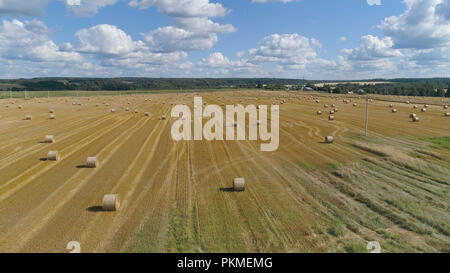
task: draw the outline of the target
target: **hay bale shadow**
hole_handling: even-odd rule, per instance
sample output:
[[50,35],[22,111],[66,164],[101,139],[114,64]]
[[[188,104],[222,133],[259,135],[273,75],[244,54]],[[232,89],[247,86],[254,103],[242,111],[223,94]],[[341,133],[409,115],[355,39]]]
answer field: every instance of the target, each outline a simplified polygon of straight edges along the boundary
[[79,165],[77,166],[76,167],[76,168],[81,169],[89,168],[85,165]]
[[41,158],[38,160],[43,161],[47,161],[49,159],[47,158]]
[[88,212],[102,212],[104,211],[102,206],[92,206],[86,209]]
[[220,188],[220,191],[223,192],[234,192],[234,188],[232,187],[228,187],[230,188]]

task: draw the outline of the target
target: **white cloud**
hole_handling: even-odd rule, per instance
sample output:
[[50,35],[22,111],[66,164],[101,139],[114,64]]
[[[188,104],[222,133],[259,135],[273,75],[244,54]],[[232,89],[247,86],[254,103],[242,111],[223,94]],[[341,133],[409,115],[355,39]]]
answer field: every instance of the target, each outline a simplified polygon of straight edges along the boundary
[[43,22],[35,20],[22,22],[18,20],[11,20],[13,21],[4,20],[0,28],[0,57],[4,59],[15,60],[21,60],[38,62],[79,61],[83,60],[78,53],[60,51],[57,45],[48,38],[49,31]]
[[63,0],[68,10],[72,12],[77,16],[91,16],[97,13],[99,9],[103,8],[107,6],[116,4],[119,0]]
[[211,49],[218,41],[218,34],[224,34],[237,31],[232,25],[228,24],[222,25],[211,20],[210,17],[224,16],[229,12],[219,3],[212,3],[208,0],[183,0],[179,1],[171,0],[131,0],[129,6],[145,9],[154,6],[161,12],[173,20],[173,25],[158,28],[145,34],[144,39],[152,51],[163,52],[189,51]]
[[304,37],[298,34],[274,34],[264,38],[257,49],[250,49],[251,61],[255,63],[262,62],[275,62],[284,64],[299,65],[304,65],[317,57],[316,49],[320,48],[321,46],[320,42],[313,38]]
[[230,25],[219,25],[206,18],[184,18],[175,20],[175,26],[168,26],[159,28],[145,35],[145,40],[154,51],[163,52],[202,50],[212,48],[218,41],[218,33],[229,33],[235,31],[234,27]]
[[123,73],[129,73],[132,75],[147,75],[145,73],[152,73],[156,72],[156,68],[172,72],[179,65],[188,66],[187,60],[188,54],[182,51],[170,52],[166,53],[162,52],[153,52],[142,40],[134,41],[131,37],[122,30],[112,25],[103,24],[94,26],[88,29],[81,29],[75,35],[75,41],[72,43],[66,43],[61,46],[61,50],[82,54],[86,54],[96,60],[98,65],[106,69],[112,70],[114,68]]
[[131,0],[129,4],[132,7],[137,7],[141,9],[146,9],[155,6],[162,13],[169,17],[210,17],[225,16],[228,11],[219,3],[212,3],[208,0]]
[[372,60],[382,58],[386,58],[398,56],[402,56],[402,54],[399,50],[393,49],[393,42],[391,38],[387,37],[380,39],[378,37],[370,35],[362,36],[356,49],[343,49],[343,53],[350,59],[355,60]]
[[67,52],[61,51],[57,45],[49,38],[49,30],[43,22],[35,20],[31,21],[27,21],[11,20],[13,21],[4,20],[0,26],[0,66],[0,74],[2,77],[11,78],[37,76],[58,76],[81,75],[93,66],[90,63],[86,62],[82,56],[75,52]]
[[69,51],[74,50],[83,53],[90,53],[114,55],[121,55],[129,53],[135,50],[139,46],[139,42],[133,42],[132,38],[123,31],[112,25],[103,24],[101,25],[97,25],[88,29],[80,29],[75,35],[76,41],[72,44],[65,43],[62,47],[64,50]]
[[27,0],[0,0],[0,16],[42,16],[44,12],[44,9],[50,0],[31,0],[33,1]]
[[343,36],[344,37],[340,37],[339,40],[343,42],[347,40],[347,37]]
[[385,35],[392,38],[396,48],[406,48],[423,49],[450,46],[450,0],[404,0],[407,9],[403,14],[386,18],[382,23],[381,27]]
[[367,4],[371,6],[376,5],[381,5],[381,0],[367,0]]

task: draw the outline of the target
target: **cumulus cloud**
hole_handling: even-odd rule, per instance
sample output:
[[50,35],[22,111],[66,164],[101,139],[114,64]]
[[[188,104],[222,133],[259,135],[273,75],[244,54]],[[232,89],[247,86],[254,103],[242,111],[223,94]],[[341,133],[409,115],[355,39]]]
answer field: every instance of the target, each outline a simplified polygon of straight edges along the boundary
[[385,35],[392,38],[396,48],[404,48],[423,49],[450,46],[450,9],[449,0],[404,0],[407,8],[404,13],[398,16],[392,16],[385,19],[381,25]]
[[218,34],[224,34],[236,31],[235,27],[229,24],[222,25],[209,19],[211,17],[224,16],[229,12],[219,3],[212,3],[208,0],[184,0],[180,1],[168,0],[133,0],[128,4],[133,7],[137,7],[144,9],[154,6],[162,13],[171,18],[173,22],[172,26],[161,27],[149,32],[144,35],[144,40],[155,52],[169,52],[184,51],[203,50],[212,48],[218,41]]
[[393,49],[394,44],[391,38],[387,37],[380,39],[378,37],[370,35],[365,36],[361,37],[358,47],[354,49],[344,49],[343,53],[348,56],[349,59],[356,60],[372,60],[382,58],[386,58],[398,56],[402,56],[400,50]]
[[132,7],[137,7],[141,9],[146,9],[154,6],[162,13],[169,17],[211,17],[224,16],[229,12],[219,3],[212,3],[208,0],[131,0],[129,4]]
[[76,61],[81,61],[82,59],[79,54],[71,52],[62,52],[54,42],[49,39],[49,31],[43,22],[35,20],[22,22],[18,20],[11,20],[13,21],[4,20],[0,28],[0,54],[1,58],[13,60],[21,60],[39,62]]
[[75,41],[72,43],[66,43],[61,45],[61,49],[68,52],[75,52],[78,54],[87,54],[96,59],[101,67],[110,68],[114,67],[129,73],[135,73],[140,76],[144,72],[150,73],[155,71],[157,67],[170,71],[169,67],[175,68],[179,64],[186,66],[187,53],[182,51],[163,53],[165,52],[153,52],[142,40],[134,41],[131,36],[115,26],[106,24],[100,24],[87,29],[81,29],[75,35]]
[[83,53],[91,53],[111,55],[121,55],[129,53],[136,49],[139,46],[139,42],[133,42],[132,38],[123,31],[115,26],[106,24],[100,24],[102,25],[97,25],[88,29],[80,29],[75,35],[76,40],[73,44],[67,43],[60,47],[66,51],[70,51],[74,50]]
[[32,0],[34,1],[26,0],[0,0],[0,16],[42,16],[44,12],[44,9],[50,0]]
[[265,37],[259,45],[259,47],[249,51],[251,55],[251,62],[277,62],[283,64],[298,65],[302,65],[306,64],[317,57],[316,49],[321,48],[321,45],[319,41],[313,38],[309,38],[296,34],[272,34],[272,35]]
[[107,6],[116,4],[119,0],[63,0],[68,10],[72,12],[77,16],[91,16],[97,13],[99,9],[103,8]]
[[2,77],[11,78],[37,76],[62,76],[81,75],[93,66],[88,62],[78,53],[61,51],[57,45],[49,38],[49,30],[43,22],[36,20],[28,21],[10,20],[12,21],[4,20],[0,26],[0,63],[0,74]]
[[159,28],[146,34],[144,39],[154,51],[163,52],[202,50],[212,48],[218,41],[218,33],[229,33],[235,31],[234,27],[230,25],[219,25],[206,18],[184,18],[182,19],[175,20],[175,26],[168,26]]

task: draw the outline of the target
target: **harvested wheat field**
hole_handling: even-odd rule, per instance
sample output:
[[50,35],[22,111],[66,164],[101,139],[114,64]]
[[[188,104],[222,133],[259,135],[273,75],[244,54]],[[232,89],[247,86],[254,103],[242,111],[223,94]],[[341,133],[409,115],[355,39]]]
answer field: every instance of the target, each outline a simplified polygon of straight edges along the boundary
[[[410,98],[374,96],[369,108],[369,137],[363,137],[366,101],[364,97],[297,92],[248,91],[201,93],[206,104],[280,105],[280,143],[277,152],[260,152],[260,141],[174,141],[171,137],[171,126],[177,120],[171,117],[172,104],[187,104],[192,110],[194,93],[133,95],[119,96],[66,97],[35,100],[10,99],[0,100],[0,252],[66,252],[67,242],[78,241],[82,252],[364,252],[368,241],[379,241],[383,252],[450,252],[450,117],[446,117],[444,106],[450,102],[435,98]],[[245,178],[245,191],[233,191],[233,178]],[[116,193],[120,200],[107,201],[111,209],[104,210],[102,204],[103,196]],[[334,120],[330,120],[324,104],[335,105]],[[51,151],[58,151],[59,161],[48,160],[47,155]],[[58,119],[49,119],[49,109],[53,110]],[[410,117],[414,112],[421,121],[416,122]],[[44,142],[46,136],[54,136],[54,141]],[[427,103],[427,112],[420,112]],[[390,104],[398,111],[393,114]]]

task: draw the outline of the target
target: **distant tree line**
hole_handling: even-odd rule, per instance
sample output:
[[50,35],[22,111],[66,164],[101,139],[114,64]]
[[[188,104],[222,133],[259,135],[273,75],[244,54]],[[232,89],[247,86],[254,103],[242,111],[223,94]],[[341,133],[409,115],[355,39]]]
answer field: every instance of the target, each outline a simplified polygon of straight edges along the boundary
[[387,95],[410,96],[419,96],[442,97],[450,97],[450,78],[437,78],[435,79],[407,79],[389,80],[391,83],[378,84],[374,85],[367,84],[363,85],[349,83],[341,84],[335,86],[325,85],[324,87],[314,88],[318,91],[322,91],[330,93],[347,93],[351,92],[359,94],[380,94]]
[[10,88],[6,88],[3,90],[20,91],[44,91],[81,90],[87,91],[114,90],[171,90],[186,89],[237,88],[255,88],[267,84],[272,84],[280,86],[291,85],[299,85],[304,81],[292,79],[271,79],[267,78],[255,79],[233,78],[219,78],[221,79],[209,78],[198,79],[190,78],[99,78],[38,78],[32,79],[0,80],[0,84],[13,84],[17,86]]
[[326,85],[322,87],[316,87],[315,84],[325,82],[321,81],[307,81],[296,79],[258,78],[36,78],[29,79],[0,80],[0,90],[3,83],[6,87],[2,90],[10,91],[53,91],[74,90],[95,91],[108,90],[106,91],[123,90],[168,90],[211,89],[230,89],[255,88],[269,90],[303,90],[308,87],[314,90],[331,93],[342,93],[379,94],[409,96],[434,96],[439,97],[450,96],[450,78],[404,79],[394,79],[388,80],[382,79],[360,80],[364,82],[390,82],[388,83],[372,85],[371,84],[359,85],[356,81],[348,82],[331,81],[339,83],[336,86]]

